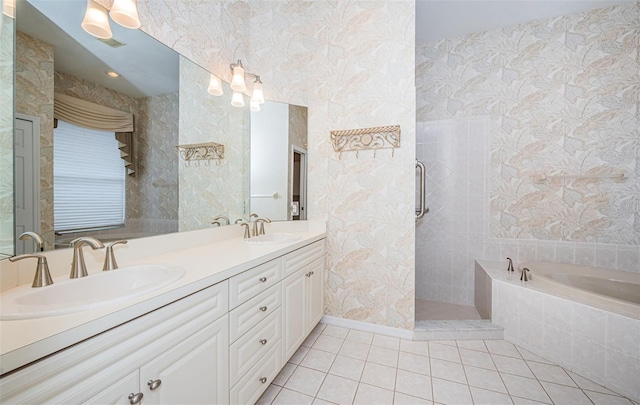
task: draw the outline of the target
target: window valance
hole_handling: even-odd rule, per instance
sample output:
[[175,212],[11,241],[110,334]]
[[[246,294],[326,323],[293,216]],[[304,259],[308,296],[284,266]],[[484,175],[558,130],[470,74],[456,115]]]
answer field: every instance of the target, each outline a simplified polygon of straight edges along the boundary
[[125,132],[134,132],[134,126],[133,114],[124,112],[59,93],[55,93],[54,98],[54,117],[69,123],[86,128],[102,131]]

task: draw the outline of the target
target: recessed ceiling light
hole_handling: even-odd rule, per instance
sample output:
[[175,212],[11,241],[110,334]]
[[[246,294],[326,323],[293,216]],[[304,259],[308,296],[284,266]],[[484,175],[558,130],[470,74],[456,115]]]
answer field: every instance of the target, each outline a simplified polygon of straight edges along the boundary
[[111,77],[115,78],[120,76],[117,72],[113,71],[109,71],[105,73]]

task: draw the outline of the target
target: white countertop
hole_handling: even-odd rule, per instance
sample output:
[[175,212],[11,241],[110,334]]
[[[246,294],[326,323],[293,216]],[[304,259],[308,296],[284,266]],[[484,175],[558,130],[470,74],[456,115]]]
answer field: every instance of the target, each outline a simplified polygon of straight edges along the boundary
[[[137,248],[145,251],[134,254],[120,253],[122,259],[116,254],[120,267],[139,264],[155,264],[182,267],[186,273],[182,278],[166,287],[126,301],[90,310],[63,315],[34,319],[0,321],[0,375],[10,371],[163,306],[236,275],[257,265],[324,238],[326,234],[326,224],[320,221],[292,221],[267,224],[267,232],[290,232],[299,234],[301,239],[295,242],[267,245],[253,245],[242,243],[240,226],[233,226],[159,236],[142,240],[132,240],[127,247],[130,251]],[[60,257],[71,254],[66,248],[63,252],[51,252],[50,264],[58,265],[66,261]],[[99,262],[87,263],[89,275],[100,271]],[[171,248],[179,246],[177,250]]]

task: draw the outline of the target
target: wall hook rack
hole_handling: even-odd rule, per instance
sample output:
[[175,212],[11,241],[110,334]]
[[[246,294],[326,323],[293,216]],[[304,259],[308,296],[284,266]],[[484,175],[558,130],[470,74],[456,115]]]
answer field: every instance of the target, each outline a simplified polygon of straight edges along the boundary
[[395,149],[400,147],[401,132],[400,125],[388,126],[356,129],[332,131],[330,131],[330,135],[334,151],[339,152],[340,159],[343,152],[348,152],[355,151],[358,159],[359,152],[365,150],[374,150],[374,158],[376,155],[376,151],[382,149],[391,149],[393,157]]
[[205,162],[205,166],[208,166],[211,160],[215,160],[217,165],[219,165],[221,160],[224,159],[224,145],[212,142],[203,143],[183,145],[175,146],[184,162],[186,167],[192,161],[196,161],[198,167],[199,165],[199,161],[204,160]]

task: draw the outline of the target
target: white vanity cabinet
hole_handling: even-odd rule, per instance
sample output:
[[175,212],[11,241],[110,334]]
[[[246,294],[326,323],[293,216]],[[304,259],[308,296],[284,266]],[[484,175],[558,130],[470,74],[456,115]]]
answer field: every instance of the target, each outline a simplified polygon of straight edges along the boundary
[[[75,345],[0,379],[0,400],[3,404],[68,403],[119,403],[130,404],[129,395],[142,393],[143,404],[162,403],[178,403],[183,404],[209,402],[211,398],[218,398],[220,403],[228,403],[228,282],[224,281]],[[153,392],[147,385],[147,381],[161,379],[161,385]]]
[[283,268],[284,278],[282,282],[283,332],[283,365],[292,356],[323,316],[324,262],[324,241],[319,241],[283,256]]

